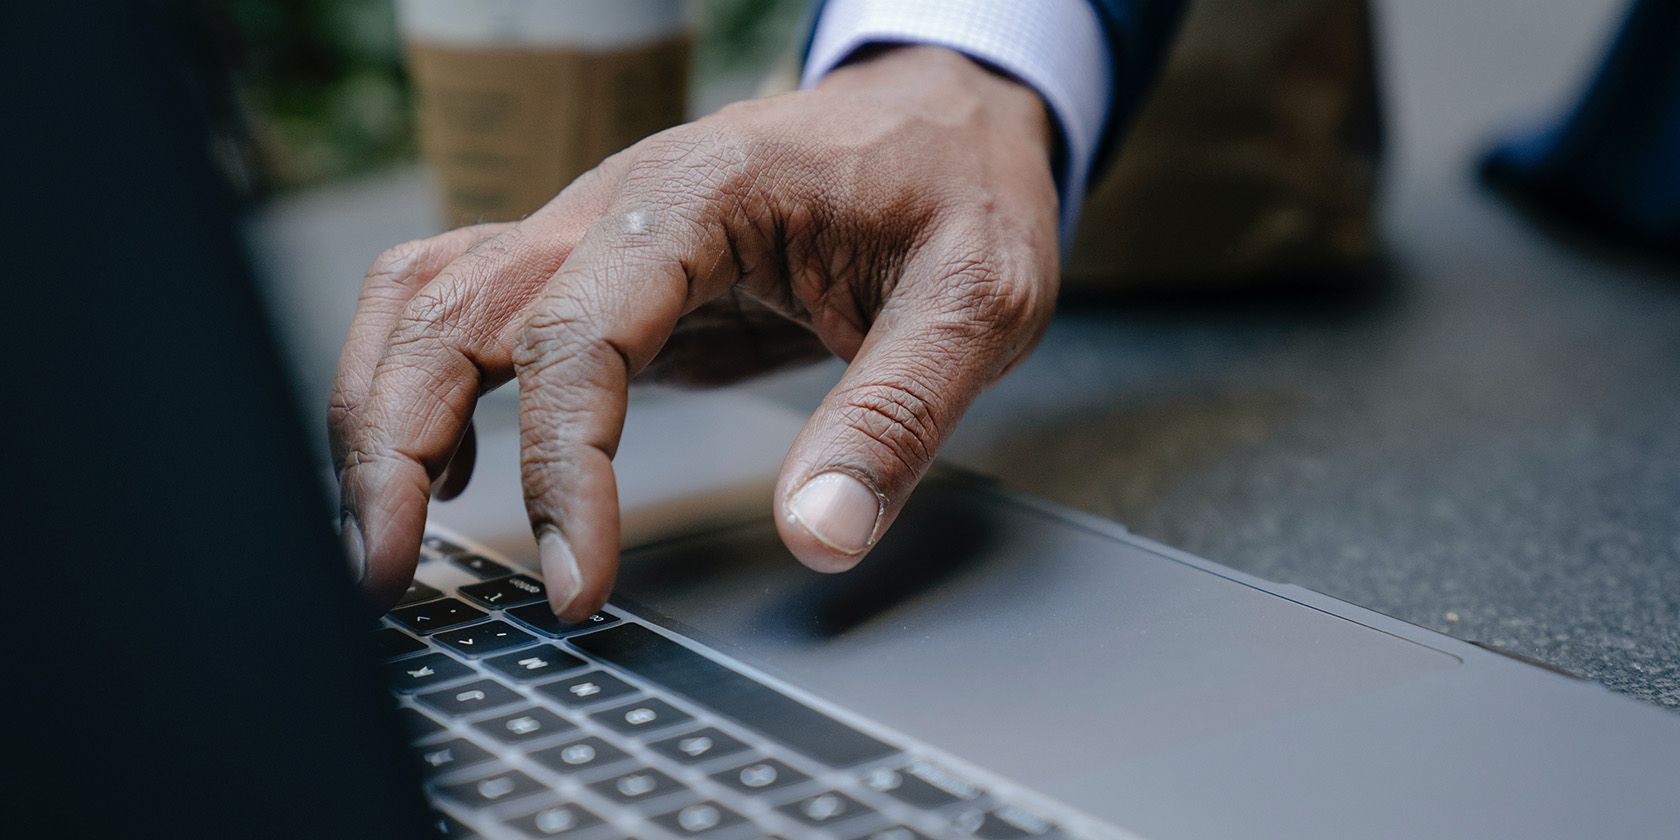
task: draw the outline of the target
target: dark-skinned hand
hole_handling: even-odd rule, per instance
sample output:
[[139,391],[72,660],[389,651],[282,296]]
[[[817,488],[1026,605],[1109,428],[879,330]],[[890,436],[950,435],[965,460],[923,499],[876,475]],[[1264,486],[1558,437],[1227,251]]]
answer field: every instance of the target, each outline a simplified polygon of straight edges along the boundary
[[347,551],[371,598],[389,606],[412,579],[430,499],[460,493],[473,467],[473,407],[484,392],[515,378],[520,389],[521,480],[552,608],[564,619],[581,620],[607,600],[618,563],[619,521],[612,460],[624,422],[629,382],[640,374],[718,383],[827,351],[850,363],[785,457],[773,502],[780,537],[802,564],[829,573],[852,568],[882,536],[973,399],[1027,354],[1049,321],[1057,291],[1057,198],[1051,170],[1051,129],[1044,105],[1033,91],[941,47],[903,47],[872,54],[838,69],[811,90],[732,105],[706,118],[657,134],[608,159],[523,222],[465,228],[390,249],[369,271],[341,362],[329,415]]

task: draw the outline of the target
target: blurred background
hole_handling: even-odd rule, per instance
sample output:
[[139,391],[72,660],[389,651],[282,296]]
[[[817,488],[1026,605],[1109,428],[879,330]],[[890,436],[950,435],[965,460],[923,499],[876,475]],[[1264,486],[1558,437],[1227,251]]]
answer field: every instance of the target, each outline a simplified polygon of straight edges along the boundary
[[[1580,94],[1628,7],[1622,0],[1376,0],[1366,3],[1210,0],[1153,102],[1088,217],[1060,315],[1033,358],[979,402],[946,449],[947,458],[1017,488],[1127,523],[1134,531],[1265,578],[1300,584],[1428,627],[1577,672],[1648,701],[1680,709],[1680,314],[1676,265],[1533,216],[1477,183],[1475,163],[1499,133],[1563,113]],[[428,109],[391,0],[241,2],[188,7],[187,18],[207,34],[205,62],[234,68],[220,101],[217,153],[250,207],[248,231],[315,430],[363,271],[383,248],[442,230],[450,216],[449,160],[421,163]],[[789,85],[807,24],[803,0],[706,0],[684,7],[686,114]],[[1266,243],[1239,266],[1183,263],[1135,234],[1140,217],[1191,242],[1255,231]],[[799,415],[810,410],[839,374],[831,361],[754,381],[725,391]],[[498,392],[480,407],[479,433],[514,427],[515,397]],[[1222,83],[1236,67],[1264,67],[1269,87],[1244,97]],[[1329,11],[1260,38],[1248,23],[1316,7]],[[638,387],[638,402],[685,399],[660,387]],[[1168,213],[1142,201],[1180,197]]]
[[[209,34],[221,59],[237,72],[233,86],[244,131],[234,135],[243,182],[259,197],[282,194],[415,161],[418,154],[414,102],[393,0],[236,0],[230,3],[202,3],[188,11]],[[806,0],[705,0],[688,7],[699,36],[693,65],[711,98],[694,102],[695,112],[752,93],[773,61],[790,59],[798,49]]]

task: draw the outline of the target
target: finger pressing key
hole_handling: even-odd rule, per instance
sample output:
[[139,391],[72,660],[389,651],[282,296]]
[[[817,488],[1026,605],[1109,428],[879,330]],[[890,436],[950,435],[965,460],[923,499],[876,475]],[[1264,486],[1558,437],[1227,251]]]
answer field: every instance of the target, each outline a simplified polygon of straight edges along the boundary
[[719,228],[704,221],[730,209],[716,202],[682,209],[649,192],[630,188],[588,233],[531,311],[514,356],[521,393],[521,464],[525,496],[552,608],[563,620],[582,621],[606,601],[616,573],[620,541],[616,483],[611,463],[623,429],[630,379],[657,354],[681,315],[726,290],[735,278],[732,261],[715,259],[727,250]]

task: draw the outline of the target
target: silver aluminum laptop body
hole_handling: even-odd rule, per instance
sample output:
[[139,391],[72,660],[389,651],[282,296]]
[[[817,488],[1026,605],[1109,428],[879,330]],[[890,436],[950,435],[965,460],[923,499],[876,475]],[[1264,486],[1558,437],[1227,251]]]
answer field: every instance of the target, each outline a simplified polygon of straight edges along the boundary
[[[626,553],[613,605],[693,639],[856,716],[1060,804],[1050,815],[1150,838],[1568,837],[1680,836],[1680,717],[1609,691],[1292,585],[1267,582],[1143,539],[1110,522],[1007,492],[956,472],[929,477],[882,546],[854,572],[828,577],[801,568],[778,544],[768,516],[721,526],[715,509],[686,526],[699,534],[660,539]],[[439,517],[533,567],[508,502],[481,499]],[[726,442],[701,447],[737,474],[709,499],[754,498],[747,476],[764,468]],[[696,410],[735,440],[754,410],[717,403],[679,411],[694,442]],[[659,459],[658,408],[633,417],[621,458],[644,440],[643,458]],[[477,480],[516,489],[512,462],[491,457]],[[681,475],[670,463],[641,470],[633,455],[619,468],[633,497],[641,474]],[[640,507],[657,510],[662,531],[673,530],[670,499]]]

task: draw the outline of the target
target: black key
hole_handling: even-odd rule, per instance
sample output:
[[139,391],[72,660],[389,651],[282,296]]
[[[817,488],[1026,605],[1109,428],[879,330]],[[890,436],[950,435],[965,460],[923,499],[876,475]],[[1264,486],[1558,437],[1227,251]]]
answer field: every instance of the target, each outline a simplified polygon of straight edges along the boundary
[[527,836],[539,838],[572,836],[584,834],[603,822],[600,817],[578,805],[568,803],[547,806],[530,813],[509,819],[504,823],[518,829]]
[[441,734],[446,731],[443,726],[425,714],[415,709],[409,708],[403,708],[398,711],[399,717],[413,741],[421,741]]
[[455,738],[439,744],[426,746],[417,750],[423,770],[429,774],[439,775],[491,760],[495,757],[485,750],[462,738]]
[[471,669],[456,660],[439,653],[434,653],[388,664],[385,668],[387,683],[391,690],[400,693],[412,693],[473,674]]
[[749,748],[747,744],[713,727],[676,736],[652,743],[648,746],[656,752],[682,764],[692,765],[743,752]]
[[536,638],[503,621],[491,621],[484,623],[449,631],[437,633],[432,637],[436,642],[462,655],[475,658],[526,646],[536,642]]
[[570,643],[591,655],[622,668],[830,766],[846,767],[894,754],[896,749],[642,626],[625,624],[571,639]]
[[591,719],[619,733],[628,734],[655,731],[673,726],[686,724],[693,721],[693,717],[662,700],[649,698],[591,714]]
[[741,793],[755,795],[779,790],[809,781],[811,777],[774,758],[758,760],[736,768],[712,774],[711,778]]
[[600,738],[591,736],[569,743],[532,752],[528,756],[556,773],[573,774],[608,767],[629,757],[627,753],[607,743]]
[[498,708],[522,701],[523,697],[505,686],[487,679],[481,679],[466,684],[417,696],[419,702],[448,716],[461,716]]
[[445,556],[450,556],[469,553],[467,548],[440,536],[428,534],[424,538],[422,544],[423,551],[428,551]]
[[453,817],[441,811],[433,811],[433,824],[439,836],[453,840],[457,838],[476,838],[478,835]]
[[541,791],[548,790],[545,786],[518,770],[508,770],[478,780],[439,786],[438,794],[468,807],[479,808],[517,799]]
[[952,822],[962,832],[986,840],[1014,840],[1048,835],[1056,828],[1053,824],[1036,815],[1012,806],[1004,806],[987,812],[977,808],[960,813]]
[[396,629],[387,627],[378,629],[372,634],[376,652],[381,659],[393,659],[412,654],[426,649],[426,645],[413,637]]
[[977,798],[982,792],[978,787],[935,766],[920,761],[899,769],[879,768],[864,774],[863,784],[873,790],[890,796],[914,807],[930,810]]
[[778,811],[808,826],[819,828],[834,825],[876,813],[846,794],[836,791],[828,791],[809,796],[777,807]]
[[411,583],[398,603],[399,607],[405,606],[430,600],[440,597],[443,592],[417,580]]
[[505,566],[482,556],[471,553],[461,553],[450,555],[451,562],[482,580],[488,580],[512,575],[512,570]]
[[707,800],[689,805],[652,818],[653,822],[682,837],[698,837],[724,832],[744,822],[745,817],[711,800]]
[[560,621],[552,612],[547,603],[543,602],[507,609],[506,615],[535,632],[554,638],[564,637],[616,623],[618,618],[605,613],[598,612],[581,622],[573,623]]
[[537,686],[536,690],[572,708],[587,706],[627,696],[635,693],[638,689],[611,675],[599,670],[594,670],[574,677]]
[[588,785],[591,790],[616,803],[629,804],[656,800],[688,789],[679,782],[659,770],[645,767],[639,767]]
[[902,825],[896,825],[857,836],[851,840],[929,840],[924,834]]
[[586,666],[585,661],[571,654],[549,646],[504,655],[486,660],[485,664],[496,671],[520,682],[533,682]]
[[388,614],[392,620],[415,633],[425,635],[457,627],[484,618],[486,614],[452,597],[397,609]]
[[489,609],[500,609],[546,600],[545,588],[541,581],[524,574],[517,574],[510,577],[460,587],[458,593]]
[[526,743],[577,729],[576,725],[545,709],[537,707],[529,707],[491,719],[474,723],[473,727],[505,744]]

